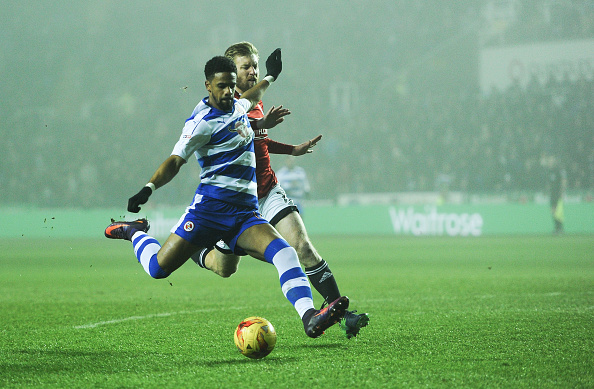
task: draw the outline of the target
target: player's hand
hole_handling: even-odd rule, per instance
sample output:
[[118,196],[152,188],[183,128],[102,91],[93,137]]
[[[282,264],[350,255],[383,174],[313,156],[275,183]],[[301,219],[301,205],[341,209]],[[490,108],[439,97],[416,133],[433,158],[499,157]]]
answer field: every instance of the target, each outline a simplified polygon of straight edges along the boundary
[[152,189],[145,186],[135,195],[131,197],[128,201],[128,211],[134,213],[138,213],[142,209],[138,206],[146,203],[152,193]]
[[313,148],[322,137],[322,135],[318,135],[318,136],[306,142],[300,144],[294,147],[292,154],[294,156],[298,156],[313,152]]
[[258,124],[258,128],[269,129],[274,127],[284,121],[284,117],[292,113],[281,105],[277,107],[272,106],[267,112],[262,119]]
[[266,76],[270,75],[276,80],[281,72],[282,70],[281,49],[277,48],[274,52],[270,54],[270,55],[266,61],[266,65],[267,71]]

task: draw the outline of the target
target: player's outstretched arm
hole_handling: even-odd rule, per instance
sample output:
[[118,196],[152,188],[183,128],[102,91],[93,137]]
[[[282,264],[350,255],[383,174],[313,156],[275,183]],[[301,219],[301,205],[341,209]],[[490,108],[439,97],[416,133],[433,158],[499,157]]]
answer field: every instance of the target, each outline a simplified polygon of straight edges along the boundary
[[312,153],[313,151],[312,147],[313,148],[322,137],[322,135],[318,135],[318,136],[308,141],[295,146],[291,155],[295,156],[299,156],[303,155],[307,153]]
[[180,169],[186,162],[182,157],[175,155],[171,155],[162,163],[153,175],[148,184],[144,187],[135,195],[128,200],[128,212],[138,213],[141,210],[140,205],[145,204],[154,190],[165,185],[169,182],[176,176]]

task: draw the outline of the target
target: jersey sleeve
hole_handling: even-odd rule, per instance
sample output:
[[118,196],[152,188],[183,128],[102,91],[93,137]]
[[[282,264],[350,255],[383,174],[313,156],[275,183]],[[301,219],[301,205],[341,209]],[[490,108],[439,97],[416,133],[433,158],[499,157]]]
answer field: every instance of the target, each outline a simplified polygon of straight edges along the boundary
[[244,110],[246,113],[251,107],[251,103],[250,101],[246,99],[241,98],[237,100],[237,102]]
[[179,140],[174,147],[171,155],[178,155],[187,161],[193,153],[210,141],[212,135],[212,131],[209,124],[202,120],[197,122],[193,120],[190,120],[186,122]]
[[290,154],[294,151],[294,147],[295,146],[275,141],[269,138],[266,138],[269,153],[276,154]]

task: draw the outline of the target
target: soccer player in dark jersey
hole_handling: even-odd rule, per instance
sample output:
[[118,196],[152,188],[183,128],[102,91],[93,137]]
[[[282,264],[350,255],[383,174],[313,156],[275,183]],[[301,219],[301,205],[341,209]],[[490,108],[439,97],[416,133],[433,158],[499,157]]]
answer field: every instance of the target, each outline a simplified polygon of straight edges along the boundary
[[[268,135],[267,130],[282,122],[291,112],[281,106],[273,106],[264,115],[263,104],[260,100],[248,114],[251,125],[255,133],[254,146],[256,158],[256,174],[258,189],[258,197],[260,212],[277,230],[298,253],[299,261],[303,265],[311,283],[328,304],[341,296],[333,274],[328,265],[319,254],[311,242],[297,208],[279,184],[270,162],[270,153],[298,156],[310,153],[317,142],[321,139],[321,135],[298,145],[289,145],[272,140]],[[240,42],[229,47],[224,55],[233,60],[238,68],[236,92],[235,97],[240,98],[243,93],[259,82],[259,58],[258,51],[254,45],[248,42]],[[206,248],[192,257],[199,266],[209,269],[223,277],[229,277],[237,270],[240,258],[234,254],[220,241],[216,246],[217,250]],[[356,336],[362,327],[366,326],[369,320],[368,313],[358,314],[354,311],[347,311],[340,324],[348,339]]]

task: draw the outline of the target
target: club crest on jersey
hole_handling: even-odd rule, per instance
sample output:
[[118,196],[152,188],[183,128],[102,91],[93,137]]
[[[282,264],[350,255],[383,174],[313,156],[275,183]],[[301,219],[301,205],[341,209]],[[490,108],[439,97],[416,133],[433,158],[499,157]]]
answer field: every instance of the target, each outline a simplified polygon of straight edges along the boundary
[[246,125],[241,121],[237,121],[234,126],[234,128],[233,129],[230,125],[227,129],[231,132],[236,132],[241,136],[245,138],[249,136],[249,131]]
[[184,225],[184,230],[188,232],[192,231],[194,228],[194,223],[191,221],[187,221]]

